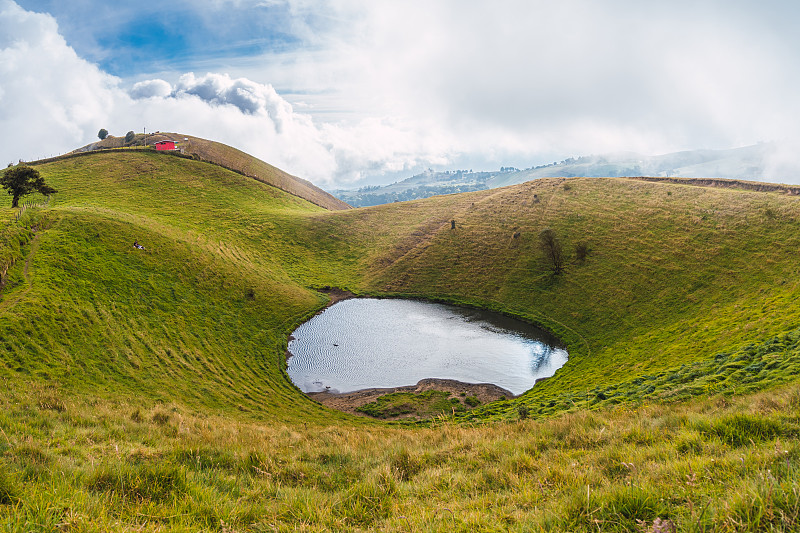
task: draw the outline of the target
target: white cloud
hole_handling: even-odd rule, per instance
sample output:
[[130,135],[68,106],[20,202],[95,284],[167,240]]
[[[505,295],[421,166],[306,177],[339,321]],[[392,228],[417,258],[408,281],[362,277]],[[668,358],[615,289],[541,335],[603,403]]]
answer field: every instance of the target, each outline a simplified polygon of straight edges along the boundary
[[245,78],[232,79],[226,74],[218,74],[210,73],[198,78],[191,72],[180,77],[172,95],[176,96],[189,95],[196,96],[207,103],[217,105],[231,105],[237,108],[243,113],[250,115],[262,115],[270,118],[279,134],[286,124],[292,120],[293,111],[291,105],[278,95],[272,86],[257,83]]
[[796,140],[785,141],[772,144],[766,155],[764,165],[764,176],[770,181],[778,181],[784,183],[800,183],[800,141]]
[[[0,118],[5,132],[0,155],[10,161],[70,149],[94,139],[100,126],[114,133],[143,128],[179,131],[226,142],[321,185],[339,185],[385,174],[417,170],[422,166],[452,164],[490,168],[510,164],[521,167],[589,153],[632,151],[649,154],[696,148],[725,148],[769,140],[800,139],[800,101],[794,94],[800,80],[800,38],[790,22],[799,14],[795,4],[771,0],[754,4],[716,0],[700,3],[683,0],[660,4],[621,0],[599,3],[588,0],[500,0],[491,3],[451,0],[394,2],[271,0],[266,4],[286,6],[288,32],[302,44],[290,50],[253,58],[197,59],[206,74],[171,72],[156,74],[124,91],[128,83],[108,75],[77,56],[60,37],[53,18],[28,13],[9,0],[0,0]],[[256,17],[261,0],[205,0],[201,4],[181,3],[184,9],[251,9]],[[789,152],[776,167],[788,168]]]
[[728,148],[764,140],[800,137],[800,100],[794,94],[800,78],[800,36],[788,21],[800,16],[799,4],[770,0],[756,4],[724,1],[652,3],[622,0],[597,3],[589,0],[502,0],[495,2],[434,1],[368,2],[341,0],[327,4],[322,14],[332,23],[316,37],[315,48],[242,64],[240,73],[250,77],[267,76],[276,87],[308,86],[318,90],[313,96],[299,95],[318,110],[334,109],[333,118],[368,116],[394,116],[432,137],[450,142],[450,154],[482,154],[484,161],[504,162],[495,158],[498,153],[523,164],[571,155],[629,150],[652,154],[696,148]]
[[172,92],[172,85],[165,80],[157,79],[147,80],[135,83],[130,92],[131,97],[135,99],[151,98],[156,97],[168,97]]
[[347,61],[370,68],[353,68],[346,80],[390,98],[408,114],[436,114],[447,128],[500,130],[543,146],[588,152],[604,149],[613,138],[620,148],[632,148],[648,137],[652,151],[709,146],[720,147],[797,133],[798,100],[794,95],[798,73],[798,36],[769,28],[771,6],[746,9],[730,3],[708,2],[697,8],[686,2],[659,4],[626,1],[598,2],[575,0],[556,2],[531,0],[469,3],[446,0],[434,3],[414,1],[395,4],[372,3],[361,24],[350,30],[364,41],[355,45],[345,32],[337,33],[347,46]]
[[117,79],[107,75],[94,66],[80,59],[58,34],[56,22],[50,16],[26,12],[11,1],[0,1],[0,25],[3,29],[0,46],[0,127],[3,131],[0,152],[3,163],[61,152],[75,147],[86,140],[88,131],[99,130],[119,91]]
[[189,73],[180,77],[174,87],[164,80],[155,79],[136,83],[130,92],[133,99],[150,99],[132,104],[147,121],[182,123],[182,131],[231,143],[280,167],[326,185],[356,181],[371,173],[397,172],[425,164],[445,163],[448,146],[434,141],[410,129],[407,125],[387,119],[366,118],[348,126],[330,123],[318,125],[307,115],[295,112],[292,105],[280,96],[271,85],[262,84],[243,78],[233,79],[225,74],[208,73],[202,76]]
[[331,124],[317,125],[309,115],[299,113],[269,85],[242,78],[233,79],[226,74],[181,75],[174,86],[161,78],[138,82],[127,92],[120,87],[121,81],[78,57],[59,35],[55,21],[50,16],[26,12],[11,1],[0,2],[0,26],[15,30],[4,34],[0,52],[0,122],[5,133],[0,153],[9,163],[18,159],[29,160],[65,152],[95,140],[97,132],[102,126],[114,134],[127,131],[157,130],[187,133],[231,144],[290,172],[323,185],[346,183],[363,177],[366,170],[377,173],[405,168],[419,161],[441,161],[438,145],[433,151],[426,148],[424,140],[400,124],[382,119],[365,119],[349,126]]

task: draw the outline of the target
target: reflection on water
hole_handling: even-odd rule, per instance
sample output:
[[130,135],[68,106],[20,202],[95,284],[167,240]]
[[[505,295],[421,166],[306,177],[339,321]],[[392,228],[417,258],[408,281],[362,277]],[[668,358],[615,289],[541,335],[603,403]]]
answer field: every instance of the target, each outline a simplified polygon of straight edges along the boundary
[[559,346],[556,339],[536,327],[502,315],[441,304],[406,300],[352,299],[337,303],[297,328],[289,345],[288,372],[293,382],[305,393],[326,390],[346,392],[367,388],[412,385],[425,378],[447,378],[469,383],[493,383],[518,395],[530,389],[539,378],[552,376],[567,360],[567,352]]

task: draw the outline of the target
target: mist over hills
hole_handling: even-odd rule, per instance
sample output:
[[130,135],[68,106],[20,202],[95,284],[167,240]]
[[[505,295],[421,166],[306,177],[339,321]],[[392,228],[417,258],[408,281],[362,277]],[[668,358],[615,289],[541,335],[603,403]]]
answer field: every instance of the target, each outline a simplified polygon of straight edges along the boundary
[[360,207],[424,198],[436,195],[482,190],[518,184],[534,179],[550,177],[633,177],[637,176],[734,179],[788,183],[797,183],[800,172],[794,160],[792,147],[782,143],[762,143],[755,145],[725,150],[692,150],[653,156],[645,156],[631,152],[584,156],[524,169],[505,167],[495,171],[474,171],[470,170],[438,171],[429,170],[398,182],[383,186],[369,186],[354,190],[333,190],[333,195],[353,206]]

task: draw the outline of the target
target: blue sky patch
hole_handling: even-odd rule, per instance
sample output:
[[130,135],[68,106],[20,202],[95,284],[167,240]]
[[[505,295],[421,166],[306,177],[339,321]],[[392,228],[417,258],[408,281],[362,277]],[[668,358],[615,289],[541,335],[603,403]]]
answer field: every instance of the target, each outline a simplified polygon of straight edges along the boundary
[[225,59],[244,58],[291,50],[302,46],[303,42],[289,31],[292,22],[287,7],[281,4],[256,6],[237,9],[226,6],[202,9],[185,0],[178,0],[165,4],[114,4],[89,0],[19,0],[20,7],[33,11],[50,13],[58,22],[60,32],[79,55],[97,64],[105,71],[125,79],[167,70],[192,70],[196,65],[217,62],[224,65]]

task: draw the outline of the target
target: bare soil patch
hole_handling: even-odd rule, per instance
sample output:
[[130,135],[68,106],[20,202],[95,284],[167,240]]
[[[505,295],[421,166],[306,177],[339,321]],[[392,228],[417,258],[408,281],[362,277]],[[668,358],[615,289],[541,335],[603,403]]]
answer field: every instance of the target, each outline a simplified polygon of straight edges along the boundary
[[327,295],[330,299],[326,306],[326,308],[331,306],[336,303],[340,301],[348,299],[355,298],[356,296],[355,294],[349,291],[335,287],[327,287],[327,286],[317,290]]

